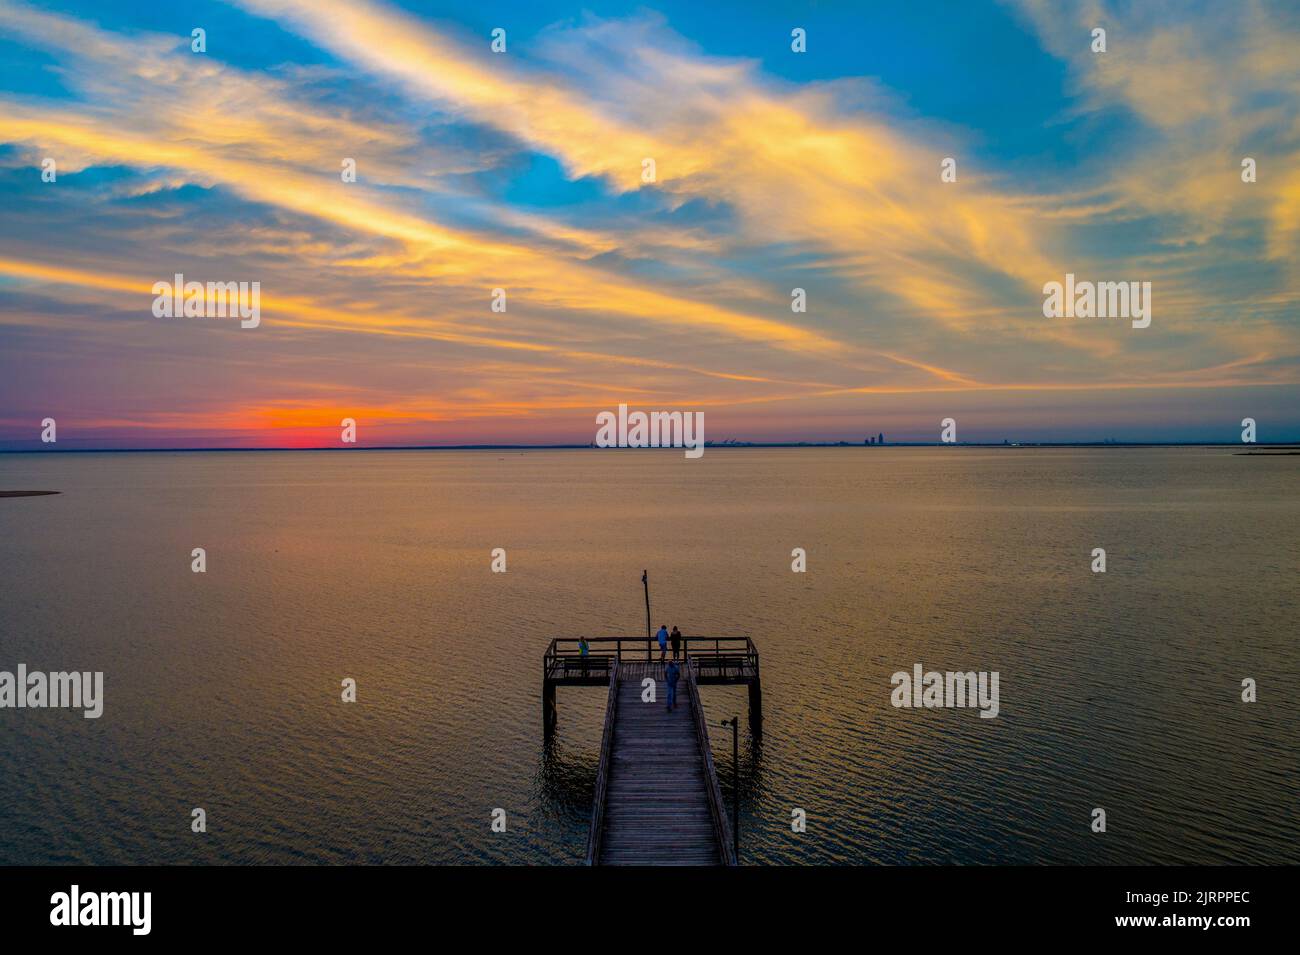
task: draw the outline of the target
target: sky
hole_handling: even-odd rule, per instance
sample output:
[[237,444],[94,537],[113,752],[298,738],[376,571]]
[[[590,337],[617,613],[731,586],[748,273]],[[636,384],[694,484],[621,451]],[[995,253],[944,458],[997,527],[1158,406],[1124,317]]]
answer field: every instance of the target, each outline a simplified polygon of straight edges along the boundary
[[[950,417],[961,441],[1238,441],[1247,416],[1263,441],[1300,441],[1300,8],[1289,2],[1043,0],[879,3],[427,3],[368,0],[0,2],[0,448],[340,447],[342,419],[354,419],[358,446],[590,443],[602,410],[703,411],[706,440],[935,441]],[[1076,281],[1151,283],[1149,327],[1112,317],[1044,317],[1045,285]],[[155,314],[156,282],[258,282],[260,319]],[[56,446],[40,442],[44,419],[56,420]]]

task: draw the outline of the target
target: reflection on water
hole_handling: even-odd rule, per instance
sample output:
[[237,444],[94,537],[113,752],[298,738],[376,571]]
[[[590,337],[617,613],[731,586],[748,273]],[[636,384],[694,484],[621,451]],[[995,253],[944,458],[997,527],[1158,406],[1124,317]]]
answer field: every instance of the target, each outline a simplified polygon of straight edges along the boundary
[[571,751],[553,739],[543,743],[535,784],[539,802],[558,825],[563,820],[579,818],[585,813],[591,814],[592,800],[599,759],[589,751]]
[[[61,490],[57,496],[0,499],[0,668],[104,670],[106,711],[98,721],[60,710],[0,710],[0,862],[576,863],[583,859],[606,694],[600,688],[560,688],[556,739],[542,743],[541,655],[552,636],[640,634],[646,625],[639,573],[649,568],[654,619],[692,634],[750,634],[762,655],[764,722],[761,744],[746,732],[743,687],[701,688],[725,800],[731,806],[732,742],[720,719],[741,715],[742,858],[749,862],[1001,863],[1300,862],[1300,794],[1294,773],[1300,738],[1289,693],[1300,678],[1294,627],[1300,549],[1297,458],[1244,457],[1213,449],[853,449],[711,450],[696,462],[670,452],[327,452],[0,455],[0,488]],[[893,709],[889,675],[913,665],[1001,673],[1001,715],[985,721],[973,710]],[[1259,680],[1260,703],[1240,703],[1242,678]],[[1107,548],[1107,574],[1089,572],[1092,548]],[[489,573],[491,550],[507,549],[508,573]],[[792,548],[808,551],[808,573],[790,573]],[[1104,837],[1088,830],[1095,806],[1109,814]],[[207,573],[190,573],[191,549],[207,549]],[[209,832],[190,832],[192,808],[206,809]],[[342,679],[357,680],[358,703],[340,702]],[[807,811],[808,833],[789,831],[793,808]],[[492,809],[507,810],[507,832],[490,832]]]

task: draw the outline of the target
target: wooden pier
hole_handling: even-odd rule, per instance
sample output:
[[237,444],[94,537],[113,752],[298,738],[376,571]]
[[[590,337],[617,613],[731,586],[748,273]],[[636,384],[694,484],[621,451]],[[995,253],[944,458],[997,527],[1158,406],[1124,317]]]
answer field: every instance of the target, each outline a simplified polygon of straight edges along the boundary
[[[576,637],[553,640],[544,657],[543,716],[548,737],[556,725],[556,688],[563,685],[607,687],[608,695],[586,860],[592,865],[735,865],[731,828],[722,800],[698,688],[702,684],[747,684],[751,727],[755,735],[761,730],[761,688],[757,650],[747,637],[683,637],[680,675],[674,712],[667,711],[666,663],[660,660],[659,647],[640,638],[589,638],[589,654],[582,656]],[[655,680],[655,702],[643,702],[644,679]]]

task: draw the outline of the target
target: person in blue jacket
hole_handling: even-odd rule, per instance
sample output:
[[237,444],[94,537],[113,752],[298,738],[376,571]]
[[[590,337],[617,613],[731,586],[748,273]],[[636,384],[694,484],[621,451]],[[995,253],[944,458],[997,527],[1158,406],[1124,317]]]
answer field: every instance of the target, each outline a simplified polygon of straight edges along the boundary
[[668,663],[666,670],[667,698],[667,708],[669,712],[673,712],[676,702],[676,694],[678,682],[680,678],[680,669],[675,659]]

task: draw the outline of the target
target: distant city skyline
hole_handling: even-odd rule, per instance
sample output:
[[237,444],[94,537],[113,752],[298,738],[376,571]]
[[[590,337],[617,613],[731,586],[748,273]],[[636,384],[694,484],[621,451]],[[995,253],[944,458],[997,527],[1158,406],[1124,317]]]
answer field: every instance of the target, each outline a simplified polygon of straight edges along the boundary
[[[0,450],[38,446],[42,420],[56,419],[60,448],[332,447],[344,418],[357,421],[357,445],[588,444],[597,412],[623,404],[704,412],[707,441],[936,441],[942,419],[957,420],[959,442],[1233,442],[1252,417],[1261,442],[1300,441],[1300,129],[1295,119],[1300,12],[1293,4],[979,2],[728,11],[686,1],[598,3],[590,14],[548,2],[475,8],[438,0],[244,0],[145,5],[121,0],[0,1]],[[1149,282],[1149,321],[1044,315],[1045,289]],[[258,317],[241,323],[237,309],[189,316],[173,291],[188,282],[199,283],[198,310],[215,304],[214,282],[257,293]],[[1107,30],[1107,51],[1093,50],[1095,28]]]
[[[128,447],[113,443],[84,442],[78,445],[64,442],[60,445],[16,441],[0,443],[0,454],[23,453],[110,453],[115,451],[136,453],[194,451],[203,452],[235,451],[408,450],[591,450],[667,452],[675,448],[601,448],[591,442],[519,443],[415,444],[404,445],[323,443],[315,445],[179,445],[156,447]],[[872,436],[866,441],[794,438],[762,441],[733,438],[706,441],[705,447],[712,449],[740,448],[823,447],[889,447],[898,449],[942,447],[995,447],[1056,448],[1109,446],[1118,447],[1222,447],[1243,450],[1278,448],[1300,448],[1300,441],[1265,441],[1246,444],[1231,440],[1145,441],[1124,441],[1109,438],[1095,441],[1029,440],[965,440],[950,443],[932,440],[898,440],[887,444]]]

